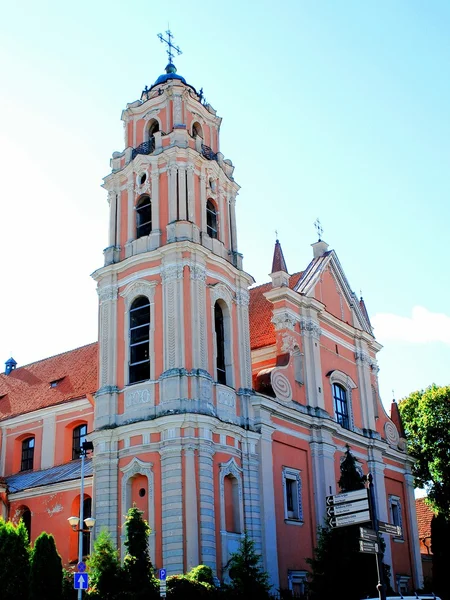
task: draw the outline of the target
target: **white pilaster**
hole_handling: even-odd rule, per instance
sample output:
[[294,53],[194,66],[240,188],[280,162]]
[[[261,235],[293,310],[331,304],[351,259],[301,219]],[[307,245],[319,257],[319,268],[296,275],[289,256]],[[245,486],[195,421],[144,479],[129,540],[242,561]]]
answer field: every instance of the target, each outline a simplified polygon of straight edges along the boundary
[[279,584],[277,546],[276,518],[274,488],[273,463],[272,435],[274,428],[268,425],[263,424],[261,427],[261,436],[259,444],[260,452],[260,488],[262,512],[262,521],[264,566],[269,575],[270,580],[273,590],[278,590]]
[[201,222],[201,232],[206,233],[206,181],[207,177],[205,172],[203,170],[200,176],[200,200]]
[[307,401],[309,405],[319,407],[323,409],[325,408],[323,389],[323,383],[320,353],[320,342],[321,330],[318,321],[314,318],[302,315],[300,322],[301,331],[303,342],[305,366],[305,385]]
[[159,172],[158,170],[152,171],[151,176],[152,202],[152,229],[157,232],[159,232],[161,228],[160,223],[160,206],[159,183]]
[[194,175],[195,166],[191,164],[189,164],[187,168],[187,188],[188,208],[188,212],[187,219],[194,223],[196,222],[195,217],[195,196]]
[[199,564],[199,546],[198,542],[199,538],[198,510],[197,487],[197,480],[195,464],[195,451],[193,447],[187,446],[184,451],[185,464],[184,499],[185,503],[186,533],[186,565],[188,571]]
[[[216,574],[216,546],[215,523],[214,481],[213,462],[214,449],[211,442],[206,440],[202,439],[199,447],[198,454],[199,470],[198,468],[199,478],[200,514],[200,533],[201,555],[201,563],[211,567]],[[207,429],[208,439],[212,438],[211,432]]]
[[117,210],[117,194],[115,191],[111,191],[108,193],[109,213],[109,246],[113,246],[117,245],[116,234],[116,226],[118,213]]
[[131,176],[128,181],[126,189],[128,196],[128,206],[127,235],[127,242],[130,243],[135,237],[135,220],[134,199],[135,195],[134,188],[134,184]]
[[161,460],[161,476],[162,480],[161,484],[162,498],[162,544],[163,564],[167,571],[168,575],[182,573],[184,569],[183,550],[183,500],[182,479],[181,446],[165,446],[160,450]]
[[53,467],[55,463],[55,430],[56,426],[55,419],[55,413],[51,414],[47,414],[43,419],[42,438],[41,465],[42,469]]
[[178,167],[178,188],[179,192],[178,196],[178,219],[184,221],[187,219],[187,214],[186,175],[186,169],[183,167]]
[[332,437],[331,433],[322,429],[314,429],[312,432],[312,438],[310,445],[311,450],[314,493],[316,519],[317,525],[323,526],[325,524],[326,512],[326,496],[336,493],[335,458],[335,453],[336,449]]
[[206,289],[205,285],[206,279],[206,269],[203,265],[197,264],[191,266],[190,270],[191,304],[192,345],[193,368],[199,368],[207,370],[207,347],[206,324]]
[[178,170],[176,164],[172,163],[168,167],[168,196],[169,194],[168,203],[168,209],[169,223],[174,222],[177,218],[177,176]]
[[249,295],[248,291],[244,289],[239,289],[236,294],[236,309],[238,322],[239,356],[240,382],[239,387],[250,389],[252,388],[251,353],[250,344],[249,317],[248,307],[249,305]]
[[231,224],[230,222],[231,228],[231,248],[233,251],[237,251],[237,239],[236,216],[236,212],[235,208],[236,204],[236,197],[232,196],[230,200],[230,218]]

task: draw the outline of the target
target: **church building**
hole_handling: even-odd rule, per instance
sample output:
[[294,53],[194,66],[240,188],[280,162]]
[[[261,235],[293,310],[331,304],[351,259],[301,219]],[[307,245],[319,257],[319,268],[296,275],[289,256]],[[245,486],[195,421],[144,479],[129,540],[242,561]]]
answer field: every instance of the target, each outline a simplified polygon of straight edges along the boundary
[[[421,587],[422,576],[412,476],[396,404],[388,417],[379,398],[377,355],[379,350],[364,302],[351,289],[336,253],[321,239],[312,244],[311,261],[290,274],[278,239],[275,243],[270,281],[258,286],[242,266],[235,209],[239,187],[233,176],[234,164],[220,152],[220,117],[197,90],[177,73],[170,54],[166,72],[122,111],[126,150],[112,153],[111,172],[103,179],[109,205],[109,245],[104,251],[104,264],[93,273],[99,291],[99,341],[22,367],[10,358],[0,379],[0,515],[15,522],[22,516],[33,540],[44,530],[53,534],[64,563],[77,561],[78,538],[66,521],[80,509],[80,449],[87,438],[95,449],[86,459],[84,483],[84,515],[96,518],[91,538],[105,527],[123,554],[125,513],[135,502],[150,524],[149,549],[154,567],[165,567],[169,575],[184,572],[199,564],[209,565],[220,580],[225,576],[224,567],[246,531],[255,542],[274,587],[301,591],[317,539],[317,527],[326,521],[326,495],[338,493],[339,466],[348,444],[362,473],[373,473],[379,519],[401,526],[402,536],[386,537],[385,562],[391,565],[392,585],[397,591]],[[88,553],[91,540],[85,534],[83,553]]]

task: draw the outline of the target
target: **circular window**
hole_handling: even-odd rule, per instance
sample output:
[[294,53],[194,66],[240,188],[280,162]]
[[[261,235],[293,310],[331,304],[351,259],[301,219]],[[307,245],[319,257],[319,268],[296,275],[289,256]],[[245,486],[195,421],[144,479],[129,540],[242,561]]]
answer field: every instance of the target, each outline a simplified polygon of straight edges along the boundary
[[143,488],[142,487],[139,491],[139,495],[140,497],[144,497],[146,493],[146,490]]
[[147,177],[146,173],[144,173],[139,176],[139,184],[142,185],[144,184],[147,178]]

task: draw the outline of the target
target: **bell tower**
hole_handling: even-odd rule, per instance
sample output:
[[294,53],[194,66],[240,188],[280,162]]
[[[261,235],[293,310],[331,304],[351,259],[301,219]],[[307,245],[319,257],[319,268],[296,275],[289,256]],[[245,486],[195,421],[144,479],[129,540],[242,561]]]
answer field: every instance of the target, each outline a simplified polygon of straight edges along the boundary
[[[97,483],[94,502],[98,527],[106,526],[121,545],[123,516],[134,501],[141,507],[152,528],[150,551],[154,565],[167,567],[169,573],[179,573],[203,562],[217,571],[226,561],[236,535],[256,520],[254,502],[247,505],[242,492],[244,485],[244,463],[253,471],[252,480],[257,481],[257,461],[243,458],[243,450],[255,452],[255,434],[248,431],[252,416],[250,398],[252,389],[247,290],[254,280],[242,270],[242,258],[237,249],[235,205],[239,187],[233,177],[234,166],[220,151],[220,117],[199,92],[177,73],[173,60],[173,43],[169,34],[169,62],[163,74],[122,112],[126,150],[112,154],[111,173],[104,178],[110,210],[108,247],[104,250],[105,264],[92,275],[98,284],[99,306],[99,388],[95,399],[94,470]],[[234,535],[225,531],[226,477],[235,478]],[[254,540],[261,535],[254,529]]]

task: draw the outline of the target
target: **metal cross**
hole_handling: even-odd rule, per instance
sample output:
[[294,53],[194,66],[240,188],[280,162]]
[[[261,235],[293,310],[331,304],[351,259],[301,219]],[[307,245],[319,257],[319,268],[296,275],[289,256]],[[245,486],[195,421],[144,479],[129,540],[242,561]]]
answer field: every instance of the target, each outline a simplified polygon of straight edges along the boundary
[[168,55],[169,60],[169,64],[173,64],[173,56],[174,58],[173,50],[175,50],[177,54],[178,55],[182,54],[182,52],[179,47],[172,44],[172,40],[174,36],[172,34],[169,28],[165,33],[167,34],[168,40],[164,39],[163,35],[160,32],[157,36],[160,40],[161,42],[166,43],[168,47],[166,51]]
[[318,241],[321,241],[321,237],[323,233],[323,228],[320,222],[319,218],[318,217],[314,223],[318,236]]

